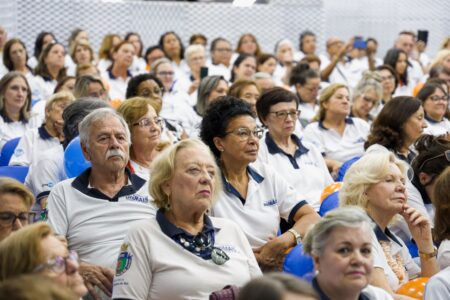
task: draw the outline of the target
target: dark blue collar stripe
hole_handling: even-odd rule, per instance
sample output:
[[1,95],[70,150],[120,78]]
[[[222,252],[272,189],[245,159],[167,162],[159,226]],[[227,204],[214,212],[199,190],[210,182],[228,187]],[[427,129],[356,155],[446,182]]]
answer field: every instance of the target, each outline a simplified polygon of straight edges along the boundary
[[398,244],[398,245],[402,247],[403,246],[397,238],[392,234],[388,228],[387,227],[383,233],[382,229],[375,223],[374,231],[378,241],[389,241],[391,240]]
[[[226,180],[225,176],[222,171],[222,177],[224,185],[225,190],[239,198],[243,205],[245,205],[245,198],[243,198],[237,190]],[[259,184],[264,180],[264,177],[260,175],[257,171],[249,166],[248,165],[247,170],[247,171],[252,178]]]
[[[164,210],[163,209],[159,209],[156,215],[156,219],[161,229],[168,237],[172,238],[176,236],[181,234],[186,235],[192,237],[192,234],[191,234],[180,228],[171,223],[164,214]],[[204,226],[202,230],[202,233],[206,234],[212,231],[218,231],[219,229],[214,227],[210,218],[205,214],[204,217]]]
[[297,148],[294,154],[294,156],[283,151],[274,141],[271,137],[269,133],[270,132],[267,132],[265,141],[268,148],[269,153],[272,154],[281,154],[287,156],[292,165],[293,165],[294,169],[299,169],[298,162],[297,164],[296,158],[300,157],[301,155],[306,154],[309,150],[302,144],[300,139],[294,134],[291,135],[291,137],[294,142],[297,146]]
[[[314,278],[312,282],[312,286],[316,291],[319,294],[320,300],[331,300],[322,290],[319,285],[316,278]],[[362,293],[361,292],[357,300],[370,300],[370,298]]]
[[89,188],[89,179],[91,171],[91,168],[89,168],[73,180],[72,186],[79,191],[84,194],[90,197],[106,200],[112,202],[117,202],[120,197],[122,197],[135,194],[144,185],[146,181],[138,176],[131,173],[129,169],[125,168],[125,172],[128,178],[131,182],[131,185],[127,185],[123,186],[119,192],[115,196],[111,198],[98,190],[94,188]]
[[426,114],[424,115],[426,116],[424,116],[426,120],[432,124],[438,124],[442,121],[438,121],[433,119]]
[[294,218],[298,210],[302,208],[303,206],[307,204],[308,203],[304,200],[301,200],[301,201],[297,203],[291,211],[289,215],[288,220],[287,220],[290,225],[294,225],[295,223],[295,222]]
[[[349,117],[346,118],[345,121],[346,124],[354,124],[353,118],[349,116]],[[325,127],[323,123],[323,120],[320,120],[318,124],[320,126],[318,127],[324,130],[328,130],[329,129]]]
[[41,139],[46,140],[53,138],[48,132],[45,127],[44,125],[46,124],[43,124],[42,126],[38,128],[38,132]]

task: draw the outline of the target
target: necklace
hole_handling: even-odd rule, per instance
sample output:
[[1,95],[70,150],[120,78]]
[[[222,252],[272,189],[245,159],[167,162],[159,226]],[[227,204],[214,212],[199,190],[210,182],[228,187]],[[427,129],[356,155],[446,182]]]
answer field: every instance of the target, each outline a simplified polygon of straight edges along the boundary
[[205,259],[211,259],[215,264],[219,265],[223,264],[230,259],[228,255],[221,249],[213,246],[214,244],[214,232],[210,232],[206,234],[201,232],[196,235],[192,237],[184,234],[177,235],[177,242],[187,250],[196,255]]

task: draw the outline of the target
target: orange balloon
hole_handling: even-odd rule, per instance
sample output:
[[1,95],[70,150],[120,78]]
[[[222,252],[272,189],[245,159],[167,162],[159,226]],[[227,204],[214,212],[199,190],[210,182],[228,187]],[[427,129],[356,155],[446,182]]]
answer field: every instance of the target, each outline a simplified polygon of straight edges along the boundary
[[331,184],[326,187],[325,188],[322,193],[320,198],[320,202],[321,202],[331,194],[339,190],[342,186],[342,182],[336,182]]
[[409,281],[404,284],[398,289],[396,293],[402,295],[408,296],[415,299],[423,299],[424,292],[426,284],[430,278],[426,277],[420,277]]

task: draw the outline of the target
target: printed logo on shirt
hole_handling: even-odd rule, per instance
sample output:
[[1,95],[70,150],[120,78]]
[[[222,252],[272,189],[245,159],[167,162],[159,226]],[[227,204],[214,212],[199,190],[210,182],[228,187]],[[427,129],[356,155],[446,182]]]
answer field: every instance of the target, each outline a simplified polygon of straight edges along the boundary
[[24,154],[24,150],[21,148],[16,148],[14,152],[14,156],[19,157],[23,155]]
[[361,137],[355,141],[355,144],[360,143],[366,142],[365,141],[365,139]]
[[271,199],[273,200],[269,200],[265,202],[264,201],[264,206],[273,206],[277,204],[279,202],[275,199]]
[[222,250],[227,253],[239,253],[239,252],[236,248],[235,246],[231,245],[214,245],[218,248]]
[[126,200],[131,201],[139,202],[143,203],[147,203],[149,202],[149,198],[148,196],[144,196],[135,194],[131,195],[129,195],[125,197]]
[[119,276],[124,274],[130,268],[132,261],[132,257],[133,257],[128,250],[129,246],[129,244],[127,243],[123,243],[121,247],[121,251],[118,258],[116,268],[116,276]]
[[310,165],[316,167],[318,167],[318,163],[317,162],[309,161],[305,161],[304,164],[306,165]]
[[49,182],[41,185],[44,189],[44,187],[52,188],[54,185],[54,183],[53,182]]

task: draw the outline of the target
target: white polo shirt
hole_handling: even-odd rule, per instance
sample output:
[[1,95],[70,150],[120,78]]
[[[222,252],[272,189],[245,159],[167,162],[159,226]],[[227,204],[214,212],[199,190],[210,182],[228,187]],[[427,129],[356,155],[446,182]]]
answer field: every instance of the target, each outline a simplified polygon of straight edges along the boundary
[[441,270],[445,268],[450,267],[450,241],[449,239],[445,239],[447,240],[442,241],[438,249],[437,261]]
[[249,175],[249,180],[246,199],[244,199],[232,185],[224,177],[224,190],[220,192],[218,199],[211,211],[211,215],[229,219],[235,221],[245,233],[253,249],[260,247],[268,242],[272,238],[276,238],[281,217],[290,223],[294,223],[293,218],[298,210],[307,203],[304,196],[300,196],[296,190],[292,187],[279,175],[269,166],[260,162],[256,162],[247,167],[247,171]]
[[[407,282],[411,278],[420,276],[421,269],[414,261],[411,256],[407,247],[403,241],[387,229],[383,232],[380,227],[375,224],[374,233],[376,234],[372,236],[372,250],[374,263],[374,267],[383,269],[385,275],[392,290],[396,291],[402,284]],[[403,265],[407,271],[405,273],[406,277],[401,283],[388,263],[386,256],[380,243],[380,241],[389,243],[391,256],[395,259],[396,255],[399,255],[402,259]]]
[[102,78],[105,78],[110,86],[109,93],[111,100],[120,99],[118,100],[124,101],[126,98],[126,91],[128,84],[129,81],[132,76],[131,72],[127,70],[127,77],[128,78],[124,79],[120,77],[115,77],[112,72],[110,68],[109,70],[108,70],[104,73],[102,73]]
[[52,80],[48,78],[45,78],[39,75],[35,75],[35,82],[37,86],[38,86],[40,90],[41,100],[46,101],[54,94],[54,91],[57,85],[57,80]]
[[425,286],[424,300],[446,300],[450,299],[450,267],[446,268],[435,275],[431,277],[427,283],[426,288]]
[[[210,259],[204,259],[192,253],[174,241],[172,233],[181,230],[171,224],[158,210],[157,218],[150,218],[134,224],[129,230],[119,255],[116,272],[113,284],[113,299],[121,298],[141,300],[150,299],[168,299],[172,300],[181,299],[208,299],[210,293],[220,290],[227,285],[236,285],[241,287],[253,278],[260,276],[261,272],[250,246],[241,229],[232,221],[213,217],[209,218],[209,225],[214,232],[214,246],[224,251],[231,258],[222,265],[217,265]],[[207,224],[205,219],[205,228]]]
[[325,128],[322,121],[309,124],[303,131],[304,141],[306,146],[310,143],[317,147],[324,157],[325,158],[344,162],[356,156],[360,156],[364,154],[364,144],[367,138],[370,128],[368,123],[361,119],[348,117],[346,120],[346,125],[342,136],[334,129]]
[[424,133],[436,136],[445,135],[450,133],[450,122],[445,116],[442,121],[436,121],[430,118],[429,116],[425,115],[425,119],[427,126],[428,127],[424,129]]
[[22,137],[28,130],[39,127],[42,123],[42,119],[37,115],[33,115],[27,122],[19,121],[11,121],[8,117],[0,115],[0,149],[10,140],[18,137]]
[[58,139],[50,135],[43,125],[41,127],[32,129],[27,131],[21,138],[13,154],[9,163],[10,166],[16,165],[27,166],[31,165],[35,161],[37,161],[41,157],[43,153],[54,147],[60,147],[62,150],[62,145]]
[[126,169],[128,177],[128,184],[121,189],[114,197],[110,198],[88,184],[91,167],[79,176],[59,183],[52,189],[48,198],[47,208],[48,212],[48,222],[55,232],[66,237],[69,249],[78,251],[81,261],[114,269],[118,251],[129,228],[135,221],[146,219],[155,215],[155,208],[148,193],[148,185],[146,181],[131,173]]
[[324,188],[334,182],[328,170],[321,153],[311,144],[307,149],[302,143],[300,139],[296,136],[292,134],[292,138],[297,145],[297,149],[293,156],[280,149],[273,140],[268,132],[261,141],[258,156],[258,160],[271,166],[292,186],[296,188],[297,192],[304,195],[307,202],[317,211],[320,209],[320,197]]

